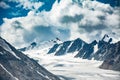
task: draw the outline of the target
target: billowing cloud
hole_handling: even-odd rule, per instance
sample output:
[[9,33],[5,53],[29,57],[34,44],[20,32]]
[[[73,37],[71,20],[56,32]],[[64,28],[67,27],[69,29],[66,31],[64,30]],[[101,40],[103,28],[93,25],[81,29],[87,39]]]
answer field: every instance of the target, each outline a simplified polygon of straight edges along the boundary
[[36,1],[24,0],[20,0],[18,1],[20,4],[16,6],[18,7],[23,6],[24,9],[37,10],[39,10],[37,9],[43,5],[43,3],[42,2]]
[[[31,9],[27,15],[27,16],[9,19],[8,18],[4,18],[4,22],[1,26],[1,35],[8,40],[13,44],[18,47],[22,46],[22,44],[29,43],[35,40],[40,41],[38,42],[43,41],[53,39],[56,37],[58,37],[64,41],[70,39],[74,39],[79,37],[87,42],[90,42],[95,39],[99,40],[104,34],[106,34],[110,35],[115,38],[114,41],[116,41],[120,40],[120,33],[119,35],[120,29],[120,24],[119,22],[120,18],[119,11],[119,7],[112,7],[108,4],[101,3],[96,1],[84,0],[80,1],[70,0],[61,0],[58,4],[58,1],[55,1],[50,11],[42,10],[44,11],[39,12],[39,11],[41,5],[42,4],[38,2],[39,6],[36,4],[36,8],[34,4],[34,8],[32,7],[33,5],[33,3],[29,2],[29,7],[27,4],[22,3],[22,0],[21,0],[21,4],[25,6],[23,7],[27,9],[27,8]],[[38,9],[38,12],[35,11],[37,11]]]

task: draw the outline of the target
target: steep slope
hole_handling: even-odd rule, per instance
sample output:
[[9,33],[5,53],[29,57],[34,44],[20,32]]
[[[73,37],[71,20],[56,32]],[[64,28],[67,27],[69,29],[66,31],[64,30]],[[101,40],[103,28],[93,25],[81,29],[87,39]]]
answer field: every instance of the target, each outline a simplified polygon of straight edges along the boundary
[[59,78],[53,74],[49,72],[41,66],[34,60],[28,57],[22,53],[17,50],[7,42],[3,39],[0,36],[0,80],[59,80]]
[[93,43],[88,44],[84,44],[82,48],[80,49],[78,53],[75,57],[79,57],[85,59],[91,59],[92,57],[92,53],[94,53],[94,47],[97,43],[96,39],[95,41],[91,42]]
[[120,71],[120,41],[114,44],[112,44],[104,45],[101,49],[100,47],[100,52],[97,54],[102,54],[101,58],[105,60],[104,61],[100,67],[101,68],[106,69],[110,69]]
[[54,54],[58,56],[59,55],[63,55],[67,53],[68,55],[68,53],[72,53],[77,52],[77,54],[73,57],[78,57],[86,59],[90,58],[92,53],[94,52],[94,47],[97,43],[97,41],[96,40],[89,44],[82,40],[83,39],[78,38],[72,41],[66,41],[60,44],[56,44],[49,50],[48,54],[54,53]]
[[[99,40],[98,44],[98,48],[97,52],[91,57],[94,57],[95,60],[104,60],[108,57],[106,56],[110,53],[108,52],[111,48],[115,48],[115,46],[112,42],[111,44],[112,40],[112,38],[110,38],[108,39],[109,36],[108,35],[104,35],[104,37],[100,40]],[[114,52],[113,51],[113,53],[114,53]]]
[[81,46],[83,42],[82,40],[78,38],[78,39],[71,41],[66,41],[62,43],[58,44],[56,44],[49,50],[48,54],[55,53],[55,55],[63,55],[67,53],[71,53],[77,51],[78,51]]

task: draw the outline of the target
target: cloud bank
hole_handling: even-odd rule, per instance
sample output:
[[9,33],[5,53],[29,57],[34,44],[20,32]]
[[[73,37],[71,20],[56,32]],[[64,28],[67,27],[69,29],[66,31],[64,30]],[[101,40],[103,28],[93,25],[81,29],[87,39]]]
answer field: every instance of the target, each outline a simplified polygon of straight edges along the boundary
[[[29,0],[25,0],[28,2],[24,2],[24,0],[19,0],[21,1],[20,5],[23,5],[23,8],[27,9],[31,9],[30,10],[27,15],[28,16],[21,17],[11,18],[13,19],[3,18],[4,22],[1,26],[1,36],[17,47],[20,47],[25,45],[25,43],[29,43],[33,41],[39,41],[39,42],[53,39],[56,37],[58,37],[64,41],[67,40],[72,40],[79,37],[87,42],[90,42],[95,39],[99,40],[105,34],[107,34],[113,37],[115,42],[119,40],[120,40],[120,22],[119,24],[120,18],[119,11],[119,7],[112,7],[108,4],[101,3],[95,0],[96,1],[86,0],[80,0],[82,1],[76,0],[61,0],[58,4],[58,1],[55,1],[50,11],[43,10],[39,10],[41,5],[42,7],[44,4],[45,3],[37,2],[30,2]],[[28,3],[29,5],[26,4]]]

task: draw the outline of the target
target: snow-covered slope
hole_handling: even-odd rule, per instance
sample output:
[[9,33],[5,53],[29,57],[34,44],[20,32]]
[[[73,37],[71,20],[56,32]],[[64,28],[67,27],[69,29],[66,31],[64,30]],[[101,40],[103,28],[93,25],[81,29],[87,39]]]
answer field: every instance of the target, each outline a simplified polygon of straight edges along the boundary
[[66,41],[60,44],[56,44],[49,50],[48,54],[53,54],[58,56],[63,55],[70,54],[74,54],[73,58],[74,57],[78,57],[84,59],[91,59],[89,60],[93,59],[97,60],[104,61],[104,62],[101,67],[102,68],[108,69],[112,69],[115,70],[120,71],[120,41],[115,43],[112,42],[113,39],[106,34],[105,34],[102,39],[97,42],[95,39],[92,43],[89,43],[89,44],[85,42],[81,39],[79,38],[72,41]]
[[7,42],[3,39],[0,36],[0,80],[59,80],[59,78],[45,69],[41,66],[34,60],[28,57],[22,53],[17,50]]
[[[106,70],[98,68],[100,67],[100,66],[104,68],[103,64],[104,65],[107,65],[102,62],[104,61],[95,61],[98,60],[103,60],[107,59],[104,57],[104,59],[100,56],[105,56],[104,53],[104,50],[105,52],[107,48],[106,56],[109,52],[111,48],[111,50],[116,50],[119,54],[119,47],[116,46],[112,47],[109,46],[114,45],[114,43],[111,43],[112,39],[110,38],[107,39],[106,35],[97,43],[98,42],[94,41],[93,42],[89,44],[78,38],[78,39],[71,41],[67,41],[59,44],[55,44],[52,48],[48,47],[38,48],[30,50],[25,51],[24,53],[30,57],[34,59],[43,66],[55,74],[59,76],[61,80],[119,80],[120,78],[120,72],[110,70]],[[90,58],[85,59],[81,59],[83,58],[83,55],[80,59],[80,57],[75,58],[74,56],[78,55],[79,52],[79,54],[88,52],[92,49],[90,48],[94,49],[93,52],[92,50],[91,59],[95,58],[97,60],[87,60]],[[118,63],[119,58],[116,55],[115,59]],[[117,64],[117,68],[119,68],[119,64]],[[103,44],[106,47],[105,49],[103,46]],[[96,43],[98,44],[95,46],[94,46]],[[115,45],[119,45],[117,44],[115,43]],[[59,56],[57,55],[61,55],[62,56]],[[112,55],[107,55],[110,56]]]
[[69,54],[61,56],[54,56],[54,54],[46,54],[47,50],[48,51],[47,47],[46,49],[38,50],[34,50],[23,52],[26,54],[30,57],[36,60],[37,61],[43,66],[53,73],[59,76],[61,80],[119,80],[120,78],[120,73],[115,71],[109,70],[100,69],[99,67],[102,63],[102,61],[89,60],[78,58],[73,58],[74,54]]
[[[119,46],[119,42],[117,43],[113,43],[112,41],[113,39],[106,34],[105,34],[102,39],[97,42],[96,40],[92,41],[94,42],[88,43],[79,38],[75,39],[76,40],[66,41],[62,43],[55,43],[50,46],[47,45],[51,43],[49,42],[42,45],[45,47],[40,48],[42,47],[37,47],[34,49],[29,50],[32,52],[27,51],[29,52],[29,54],[33,52],[34,53],[38,53],[39,55],[40,51],[41,53],[42,54],[46,54],[46,53],[51,55],[60,56],[70,54],[73,56],[71,57],[86,59],[93,60],[91,59],[102,61],[104,61],[104,64],[106,60],[107,60],[107,64],[104,65],[107,65],[107,67],[100,67],[102,68],[109,69],[113,69],[113,68],[109,66],[113,66],[114,64],[114,70],[120,70],[120,65],[119,67],[120,61],[119,59],[120,55],[120,51],[119,53],[120,48]],[[44,50],[47,52],[41,52],[41,51],[42,51]],[[112,65],[111,63],[112,60]],[[48,46],[45,46],[46,45]]]

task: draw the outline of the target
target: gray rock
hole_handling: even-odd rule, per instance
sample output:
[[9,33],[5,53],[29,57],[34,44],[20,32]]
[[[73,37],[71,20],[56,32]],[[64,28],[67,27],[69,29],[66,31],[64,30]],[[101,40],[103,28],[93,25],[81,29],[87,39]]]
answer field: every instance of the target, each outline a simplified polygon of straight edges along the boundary
[[[120,71],[120,41],[114,44],[110,44],[103,47],[105,49],[101,49],[101,53],[99,53],[104,55],[102,59],[104,59],[104,61],[100,67],[100,68],[107,69],[115,70]],[[102,51],[103,50],[105,51]]]
[[[16,79],[23,80],[61,80],[58,77],[51,73],[41,66],[34,60],[28,57],[19,51],[17,50],[7,42],[3,39],[0,36],[0,41],[3,41],[1,42],[0,43],[0,80],[18,80]],[[8,46],[3,46],[6,45]]]

